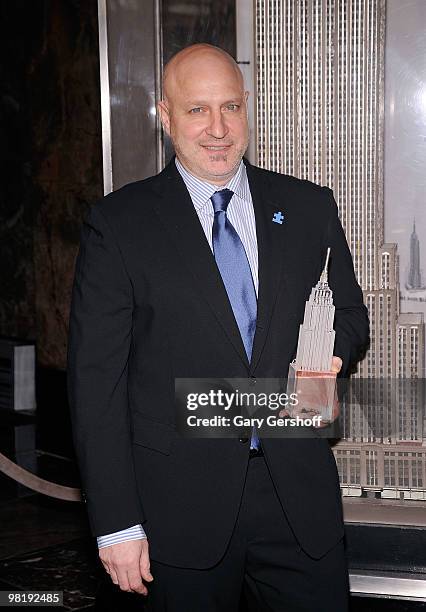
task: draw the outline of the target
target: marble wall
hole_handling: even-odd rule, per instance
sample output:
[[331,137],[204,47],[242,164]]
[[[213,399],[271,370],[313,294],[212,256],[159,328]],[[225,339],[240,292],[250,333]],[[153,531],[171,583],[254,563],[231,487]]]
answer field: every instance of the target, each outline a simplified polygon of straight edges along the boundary
[[63,2],[52,0],[38,0],[34,2],[19,1],[2,3],[0,10],[0,32],[4,47],[1,79],[0,120],[4,137],[0,142],[3,176],[0,188],[0,239],[2,258],[0,273],[0,334],[35,339],[38,361],[43,366],[65,368],[69,306],[75,258],[77,251],[81,221],[88,205],[102,196],[102,177],[97,6],[96,0],[70,0]]
[[[97,8],[97,0],[33,0],[11,0],[0,3],[0,42],[3,46],[0,80],[0,127],[2,131],[0,142],[3,176],[0,186],[0,334],[35,340],[39,365],[62,369],[66,367],[67,332],[71,289],[81,221],[88,206],[102,196],[102,165]],[[183,3],[173,0],[162,0],[162,17],[164,62],[181,48],[194,42],[209,42],[223,47],[235,56],[235,0],[193,0]],[[172,155],[166,144],[166,159]]]

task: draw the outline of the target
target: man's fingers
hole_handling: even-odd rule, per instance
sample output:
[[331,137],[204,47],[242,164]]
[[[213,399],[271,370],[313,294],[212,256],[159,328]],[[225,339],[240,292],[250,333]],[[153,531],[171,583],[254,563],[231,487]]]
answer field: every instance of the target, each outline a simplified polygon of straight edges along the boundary
[[108,572],[110,575],[111,579],[114,584],[119,585],[119,581],[118,578],[117,573],[114,568],[110,568]]
[[146,596],[148,592],[146,586],[143,584],[140,569],[139,567],[130,569],[127,573],[127,578],[130,589],[131,590],[138,593]]
[[343,363],[341,358],[336,356],[333,356],[332,358],[332,362],[331,371],[334,372],[339,373],[341,369]]
[[113,583],[118,585],[118,580],[117,575],[115,569],[102,559],[101,560],[101,561],[106,572],[110,577]]
[[147,563],[141,559],[140,566],[140,572],[143,579],[149,582],[150,582],[154,579],[150,571],[149,560],[148,563]]
[[144,580],[150,582],[154,579],[150,571],[149,545],[146,539],[142,544],[142,548],[139,563],[141,575]]
[[121,590],[125,591],[129,591],[131,590],[128,578],[128,574],[126,570],[121,567],[119,568],[115,568],[117,574],[118,584]]

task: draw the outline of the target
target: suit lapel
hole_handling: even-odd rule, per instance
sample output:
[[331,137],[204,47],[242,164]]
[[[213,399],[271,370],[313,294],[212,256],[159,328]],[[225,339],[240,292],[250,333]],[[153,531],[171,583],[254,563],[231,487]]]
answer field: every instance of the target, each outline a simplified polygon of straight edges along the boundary
[[[185,264],[189,270],[198,289],[222,327],[229,340],[248,369],[249,365],[243,344],[222,279],[187,189],[172,159],[163,171],[152,180],[152,188],[162,198],[154,203],[154,208],[161,222],[180,253]],[[283,262],[285,258],[286,236],[289,224],[285,218],[287,213],[283,208],[283,192],[275,199],[265,171],[253,166],[244,158],[255,214],[259,269],[259,278],[257,322],[249,373],[253,374],[263,351],[271,321],[274,306],[280,285],[285,278],[283,271]],[[272,221],[275,212],[281,212],[284,216],[283,225]]]
[[[288,228],[285,211],[282,204],[283,193],[275,200],[266,172],[251,165],[244,158],[255,214],[258,252],[259,272],[259,280],[257,322],[249,374],[253,374],[261,356],[266,340],[278,291],[283,278],[283,261],[285,257],[286,235]],[[272,221],[275,212],[280,212],[285,216],[282,224]]]
[[180,253],[185,264],[191,273],[195,284],[220,324],[229,340],[248,369],[249,364],[243,344],[222,279],[187,189],[172,159],[163,171],[152,180],[151,186],[161,198],[154,203],[154,208],[161,222]]

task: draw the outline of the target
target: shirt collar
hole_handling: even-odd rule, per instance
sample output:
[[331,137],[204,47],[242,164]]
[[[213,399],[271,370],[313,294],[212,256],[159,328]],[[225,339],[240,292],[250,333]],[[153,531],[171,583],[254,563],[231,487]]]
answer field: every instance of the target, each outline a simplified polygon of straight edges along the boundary
[[216,186],[196,177],[185,168],[176,156],[175,158],[175,164],[184,181],[196,210],[199,211],[207,204],[211,204],[210,199],[215,192],[225,188],[229,189],[242,199],[248,200],[249,188],[245,164],[241,160],[236,173],[233,176],[228,183],[222,186]]

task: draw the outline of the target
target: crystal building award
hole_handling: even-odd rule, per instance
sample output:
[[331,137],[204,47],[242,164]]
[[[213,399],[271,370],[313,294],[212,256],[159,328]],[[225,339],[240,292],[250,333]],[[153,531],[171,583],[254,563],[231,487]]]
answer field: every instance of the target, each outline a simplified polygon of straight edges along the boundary
[[313,412],[321,415],[324,422],[332,421],[336,384],[336,372],[331,371],[335,334],[333,327],[335,308],[333,304],[333,294],[328,284],[328,265],[330,253],[330,248],[328,248],[325,264],[318,283],[312,289],[309,299],[306,303],[303,322],[300,326],[296,357],[289,365],[287,394],[295,393],[302,398],[300,403],[295,407],[298,412]]

